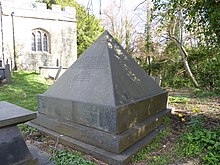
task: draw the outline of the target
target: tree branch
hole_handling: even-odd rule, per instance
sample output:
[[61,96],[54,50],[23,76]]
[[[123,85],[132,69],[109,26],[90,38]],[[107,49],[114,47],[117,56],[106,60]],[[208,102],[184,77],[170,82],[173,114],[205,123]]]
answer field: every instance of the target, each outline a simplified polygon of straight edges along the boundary
[[144,1],[140,3],[135,7],[134,11],[141,5],[147,1],[148,0],[144,0]]

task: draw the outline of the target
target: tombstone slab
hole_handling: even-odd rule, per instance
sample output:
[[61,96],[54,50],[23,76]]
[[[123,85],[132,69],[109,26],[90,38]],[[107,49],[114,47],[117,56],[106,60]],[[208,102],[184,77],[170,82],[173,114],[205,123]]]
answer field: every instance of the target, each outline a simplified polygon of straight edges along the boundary
[[0,101],[0,128],[3,127],[13,125],[15,125],[29,121],[36,118],[37,116],[37,114],[24,108],[18,106],[4,101]]
[[34,113],[18,106],[8,103],[4,101],[0,101],[0,154],[0,162],[1,164],[10,165],[26,165],[30,164],[33,165],[37,165],[38,163],[37,159],[34,159],[31,154],[18,129],[16,125],[36,118],[37,117],[36,113]]
[[[80,57],[46,92],[38,96],[38,118],[32,122],[32,125],[64,135],[81,142],[108,152],[119,155],[127,150],[132,150],[136,151],[140,148],[135,144],[147,136],[161,125],[162,117],[171,112],[166,108],[168,93],[160,88],[151,77],[147,75],[145,71],[135,62],[107,31],[105,31]],[[131,154],[124,160],[119,160],[123,164],[136,152],[128,152]],[[90,148],[86,148],[86,152],[91,153]]]

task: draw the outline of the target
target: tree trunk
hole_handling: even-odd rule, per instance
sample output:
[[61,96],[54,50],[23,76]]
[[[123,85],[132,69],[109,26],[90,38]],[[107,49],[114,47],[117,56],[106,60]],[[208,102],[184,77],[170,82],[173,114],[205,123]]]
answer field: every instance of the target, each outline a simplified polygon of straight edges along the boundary
[[[197,88],[199,86],[198,83],[195,78],[191,71],[190,67],[188,63],[187,58],[188,55],[186,51],[183,46],[183,24],[182,9],[180,9],[179,13],[178,11],[179,25],[179,36],[178,40],[177,38],[172,35],[174,35],[175,27],[174,25],[173,34],[171,34],[170,30],[169,33],[169,37],[177,46],[181,53],[182,58],[184,65],[185,68],[188,74]],[[175,23],[174,24],[175,26]]]
[[175,45],[176,44],[180,51],[182,56],[182,61],[183,59],[184,66],[188,74],[192,80],[196,87],[200,86],[198,84],[198,83],[195,78],[192,72],[191,71],[190,67],[187,60],[187,53],[185,49],[184,48],[181,43],[179,43],[177,39],[174,37],[170,37],[171,40],[174,41]]

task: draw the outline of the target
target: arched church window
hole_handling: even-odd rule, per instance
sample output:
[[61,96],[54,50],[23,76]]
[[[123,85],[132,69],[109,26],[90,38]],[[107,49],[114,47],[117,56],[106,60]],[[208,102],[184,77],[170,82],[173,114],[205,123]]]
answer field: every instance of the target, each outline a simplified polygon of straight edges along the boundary
[[48,52],[49,50],[49,34],[45,31],[41,29],[36,29],[32,31],[31,46],[31,50],[34,51],[43,51]]
[[48,42],[47,35],[45,33],[43,36],[43,51],[48,51]]
[[41,32],[39,30],[37,33],[37,51],[42,51],[42,41]]
[[35,35],[36,34],[32,33],[31,44],[32,51],[36,51],[36,40]]

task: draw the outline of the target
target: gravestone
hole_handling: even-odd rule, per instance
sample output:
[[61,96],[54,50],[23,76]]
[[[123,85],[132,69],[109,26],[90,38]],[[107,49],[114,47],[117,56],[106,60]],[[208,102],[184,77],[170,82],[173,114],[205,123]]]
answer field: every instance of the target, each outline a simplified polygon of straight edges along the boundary
[[34,113],[18,106],[8,103],[4,101],[0,101],[0,164],[5,165],[36,165],[38,164],[38,160],[32,156],[16,125],[33,119],[37,117],[36,113]]
[[110,164],[126,164],[136,152],[150,142],[157,134],[160,129],[161,122],[163,116],[171,111],[166,108],[168,93],[162,90],[151,77],[147,75],[143,69],[133,60],[116,40],[106,31],[80,56],[80,57],[45,93],[38,96],[38,118],[31,123],[31,125],[52,136],[61,142],[81,151],[89,154]]
[[61,70],[62,70],[62,66],[60,66],[58,70],[54,80],[57,80],[59,78]]
[[0,67],[0,81],[4,79],[5,77],[5,68],[4,67]]
[[6,78],[8,83],[10,84],[12,81],[11,73],[10,69],[10,65],[8,64],[6,64],[5,67],[5,78]]

